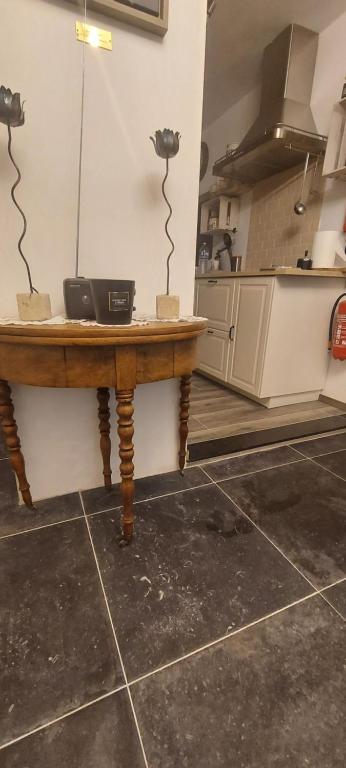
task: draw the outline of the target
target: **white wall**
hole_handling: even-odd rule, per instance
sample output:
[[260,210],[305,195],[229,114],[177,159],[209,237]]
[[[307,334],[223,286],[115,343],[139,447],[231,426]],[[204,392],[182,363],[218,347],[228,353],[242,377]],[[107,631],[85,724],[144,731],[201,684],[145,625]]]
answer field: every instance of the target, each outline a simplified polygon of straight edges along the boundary
[[[205,0],[173,0],[170,5],[169,31],[164,40],[108,18],[89,13],[90,20],[113,32],[113,53],[86,47],[85,139],[82,184],[81,233],[81,274],[136,279],[136,309],[153,314],[156,294],[164,291],[167,244],[162,230],[166,212],[160,188],[164,168],[148,138],[156,129],[170,127],[182,133],[180,154],[172,161],[168,191],[175,211],[171,228],[177,246],[172,268],[171,291],[180,294],[182,313],[192,313],[205,34]],[[73,273],[76,232],[76,207],[82,47],[75,39],[75,20],[81,17],[77,6],[57,0],[0,0],[0,48],[2,82],[26,98],[26,125],[14,131],[14,151],[22,169],[23,181],[18,194],[27,214],[29,226],[25,247],[38,289],[51,293],[54,313],[63,311],[62,280]],[[61,391],[14,387],[16,413],[34,498],[39,498],[101,484],[102,478],[98,445],[96,398],[94,391]],[[135,455],[136,477],[176,468],[177,445],[177,383],[173,381],[139,387],[135,399]],[[15,239],[20,231],[20,220],[9,199],[9,188],[13,175],[6,152],[6,128],[0,125],[0,258],[1,262],[0,315],[16,313],[15,293],[27,289],[24,269],[17,256]],[[113,417],[113,461],[114,479],[118,478],[116,440]]]
[[[200,185],[200,193],[205,193],[216,180],[212,173],[213,166],[216,160],[225,154],[227,144],[240,143],[247,131],[251,126],[258,114],[260,97],[260,88],[256,88],[248,93],[228,109],[214,122],[204,127],[202,135],[203,140],[207,142],[209,149],[209,162],[207,172]],[[238,231],[234,250],[235,254],[242,255],[244,260],[246,256],[251,208],[251,192],[241,195],[240,202],[240,215]],[[215,239],[215,247],[220,247],[221,241]]]
[[[328,133],[331,114],[334,104],[340,100],[346,73],[345,63],[346,12],[320,34],[312,98],[312,108],[318,130],[324,133]],[[319,228],[323,230],[334,229],[342,230],[346,209],[346,183],[341,181],[327,180],[323,201]],[[325,387],[323,394],[346,403],[346,362],[331,359]],[[346,289],[340,280],[340,294]]]

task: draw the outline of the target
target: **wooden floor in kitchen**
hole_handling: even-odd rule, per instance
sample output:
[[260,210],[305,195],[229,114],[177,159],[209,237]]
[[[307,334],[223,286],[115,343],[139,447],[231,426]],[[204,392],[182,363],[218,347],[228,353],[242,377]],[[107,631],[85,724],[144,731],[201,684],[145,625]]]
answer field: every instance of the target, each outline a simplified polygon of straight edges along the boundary
[[311,402],[273,408],[269,409],[199,374],[194,374],[192,383],[190,417],[189,426],[189,444],[193,444],[251,432],[256,432],[306,422],[314,422],[318,420],[345,415],[346,407],[336,407],[320,400]]

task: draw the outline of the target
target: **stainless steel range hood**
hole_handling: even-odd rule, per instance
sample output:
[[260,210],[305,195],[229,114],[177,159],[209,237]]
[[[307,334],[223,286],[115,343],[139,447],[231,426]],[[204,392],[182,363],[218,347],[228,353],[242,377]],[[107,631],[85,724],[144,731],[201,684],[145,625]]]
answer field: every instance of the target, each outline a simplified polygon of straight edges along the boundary
[[233,178],[248,184],[253,184],[276,173],[295,166],[302,162],[307,152],[316,155],[324,154],[328,137],[318,134],[310,107],[310,103],[318,43],[318,34],[306,28],[293,24],[286,28],[264,51],[263,64],[263,81],[259,116],[237,149],[223,157],[214,164],[213,175]]

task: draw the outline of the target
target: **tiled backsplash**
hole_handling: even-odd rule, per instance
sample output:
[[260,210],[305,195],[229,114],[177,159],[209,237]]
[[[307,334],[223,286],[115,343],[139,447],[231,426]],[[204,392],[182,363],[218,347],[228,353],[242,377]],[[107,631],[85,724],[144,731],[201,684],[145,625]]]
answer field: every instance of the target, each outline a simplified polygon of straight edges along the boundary
[[302,180],[302,168],[292,176],[292,169],[276,175],[257,184],[253,191],[253,195],[246,262],[246,270],[275,265],[295,266],[298,258],[303,257],[306,249],[311,253],[314,232],[318,229],[322,199],[322,193],[321,164],[317,169],[314,177],[315,162],[308,170],[303,198],[307,208],[305,215],[299,216],[295,214],[293,209],[296,201],[300,199]]

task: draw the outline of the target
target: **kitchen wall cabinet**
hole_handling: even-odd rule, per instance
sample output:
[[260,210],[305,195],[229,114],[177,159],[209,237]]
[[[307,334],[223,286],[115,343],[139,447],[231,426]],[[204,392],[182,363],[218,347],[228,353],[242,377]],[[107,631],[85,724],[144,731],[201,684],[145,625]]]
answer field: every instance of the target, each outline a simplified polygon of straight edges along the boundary
[[343,98],[335,107],[332,113],[327,145],[323,168],[323,176],[331,178],[337,178],[346,181],[346,98]]
[[336,278],[305,276],[236,276],[232,278],[201,278],[196,281],[196,315],[208,317],[208,333],[200,340],[199,353],[199,369],[213,378],[259,401],[268,408],[301,402],[316,400],[324,387],[328,365],[328,352],[327,347],[329,318],[334,301],[343,289],[343,282]]
[[[240,203],[238,198],[234,197],[228,197],[224,195],[214,197],[209,197],[206,202],[201,202],[200,215],[200,231],[202,234],[229,231],[238,227],[240,211]],[[213,222],[212,226],[209,225]]]

